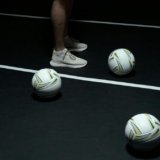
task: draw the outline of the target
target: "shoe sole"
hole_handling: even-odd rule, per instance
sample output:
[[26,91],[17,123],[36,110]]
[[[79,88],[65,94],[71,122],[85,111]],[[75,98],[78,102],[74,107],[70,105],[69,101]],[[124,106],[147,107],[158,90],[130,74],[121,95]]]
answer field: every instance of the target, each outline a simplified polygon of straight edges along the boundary
[[50,63],[51,66],[56,67],[62,67],[75,68],[81,68],[87,65],[87,62],[86,64],[82,64],[76,65],[68,64],[57,62],[53,62],[53,60],[51,60]]

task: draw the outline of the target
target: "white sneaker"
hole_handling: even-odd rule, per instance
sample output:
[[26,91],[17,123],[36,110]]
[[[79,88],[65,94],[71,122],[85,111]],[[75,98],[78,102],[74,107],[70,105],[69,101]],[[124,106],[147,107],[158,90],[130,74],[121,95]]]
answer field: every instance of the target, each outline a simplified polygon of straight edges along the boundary
[[69,36],[66,36],[64,39],[64,41],[65,47],[69,49],[70,51],[81,52],[87,49],[88,45],[87,47],[87,44],[79,42],[78,40],[74,39]]
[[79,58],[70,53],[70,51],[69,50],[65,48],[64,50],[60,51],[56,51],[54,50],[53,52],[51,62],[50,60],[50,65],[56,67],[64,67],[75,68],[79,68],[83,67],[87,65],[87,61],[81,58]]

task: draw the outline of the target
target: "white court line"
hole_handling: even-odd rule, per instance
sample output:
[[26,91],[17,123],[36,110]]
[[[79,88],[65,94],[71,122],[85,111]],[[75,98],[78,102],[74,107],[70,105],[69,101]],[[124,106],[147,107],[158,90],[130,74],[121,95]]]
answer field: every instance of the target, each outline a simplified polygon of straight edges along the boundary
[[[71,21],[75,22],[86,23],[101,24],[109,25],[122,26],[134,27],[145,28],[160,29],[160,26],[152,25],[136,24],[128,23],[112,22],[106,21],[102,21],[86,20],[77,20],[71,19]],[[38,19],[42,19],[47,20],[45,19],[49,20],[50,18],[51,17],[38,16],[26,15],[14,14],[4,13],[0,13],[0,16],[4,16],[17,17],[23,18]]]
[[0,16],[4,16],[15,17],[24,18],[37,19],[45,19],[43,20],[47,19],[50,19],[50,17],[38,16],[26,15],[14,14],[4,13],[0,13]]
[[102,21],[87,20],[72,20],[75,22],[87,23],[100,24],[112,25],[119,26],[123,26],[134,27],[145,28],[160,29],[160,26],[152,25],[147,25],[139,24],[125,23],[116,22]]
[[[103,79],[91,78],[76,76],[72,75],[62,74],[59,73],[60,77],[65,78],[77,80],[92,82],[96,83],[100,83],[107,84],[116,85],[128,87],[138,88],[142,89],[146,89],[160,91],[160,87],[156,86],[146,85],[140,84],[130,83],[122,82],[107,80]],[[35,73],[38,71],[36,70],[28,69],[24,68],[14,67],[15,66],[0,65],[0,68],[3,69],[13,70],[18,71],[31,73]]]

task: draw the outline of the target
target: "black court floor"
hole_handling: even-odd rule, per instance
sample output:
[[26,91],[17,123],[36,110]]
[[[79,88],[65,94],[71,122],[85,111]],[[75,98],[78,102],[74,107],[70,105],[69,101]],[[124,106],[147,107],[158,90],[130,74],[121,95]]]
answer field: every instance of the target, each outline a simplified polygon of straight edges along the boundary
[[[70,33],[77,38],[86,42],[89,46],[88,50],[82,53],[75,54],[88,60],[88,65],[84,68],[80,69],[58,68],[53,68],[58,72],[69,76],[69,78],[62,77],[62,87],[59,95],[56,99],[49,101],[41,101],[34,98],[31,83],[33,73],[4,69],[2,65],[35,70],[50,67],[49,63],[52,53],[52,44],[53,44],[51,23],[50,20],[0,16],[1,23],[0,30],[0,51],[1,55],[0,64],[0,81],[1,85],[0,90],[0,160],[63,160],[115,160],[160,159],[160,149],[148,154],[143,154],[134,152],[128,148],[124,134],[124,130],[127,120],[132,116],[139,113],[149,113],[160,119],[160,91],[152,89],[142,89],[138,87],[133,87],[101,83],[97,82],[83,81],[82,77],[93,79],[110,80],[116,82],[125,82],[129,84],[136,84],[160,87],[160,68],[159,64],[160,56],[160,47],[159,43],[160,29],[108,25],[71,22],[70,27]],[[135,55],[136,63],[136,67],[133,73],[124,77],[117,77],[110,73],[107,64],[107,59],[110,52],[117,48],[128,48]],[[75,80],[71,76],[81,77]]]

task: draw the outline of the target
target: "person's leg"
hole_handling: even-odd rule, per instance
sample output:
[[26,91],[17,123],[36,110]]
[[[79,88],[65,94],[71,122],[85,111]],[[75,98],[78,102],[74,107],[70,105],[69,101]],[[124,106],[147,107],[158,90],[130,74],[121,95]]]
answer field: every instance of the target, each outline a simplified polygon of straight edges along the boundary
[[55,50],[60,51],[58,50],[63,50],[65,48],[64,43],[64,38],[66,23],[66,6],[64,5],[66,5],[65,1],[67,0],[54,0],[52,5],[51,14],[51,19],[53,24],[54,38],[54,46]]
[[64,48],[64,43],[63,41],[64,37],[68,35],[68,26],[69,20],[73,6],[73,0],[54,0],[52,6],[51,13],[51,17],[54,29],[54,35],[55,39],[54,37],[55,48],[56,50],[60,50]]
[[54,0],[52,7],[51,14],[51,19],[53,24],[54,40],[54,49],[52,54],[52,58],[50,62],[50,65],[56,67],[64,67],[79,68],[84,67],[87,63],[87,61],[83,59],[77,57],[70,53],[66,48],[64,40],[67,17],[69,12],[67,12],[67,3],[69,6],[69,1],[72,1],[70,0]]
[[74,0],[67,0],[66,3],[65,7],[66,5],[66,11],[65,9],[66,13],[66,20],[65,31],[64,36],[67,36],[68,34],[68,26],[71,14],[73,6]]
[[79,41],[71,37],[70,36],[68,32],[68,30],[69,22],[73,6],[74,0],[66,0],[65,7],[66,5],[66,10],[65,8],[66,14],[66,23],[64,35],[64,44],[70,51],[74,51],[79,52],[86,50],[88,46],[87,45],[87,44],[79,42]]
[[69,20],[73,5],[74,0],[54,0],[52,6],[51,13],[51,17],[53,25],[54,35],[54,49],[58,51],[64,49],[65,47],[72,51],[76,51],[78,52],[83,51],[87,49],[87,45],[78,41],[74,39],[69,36],[68,35],[68,26]]

